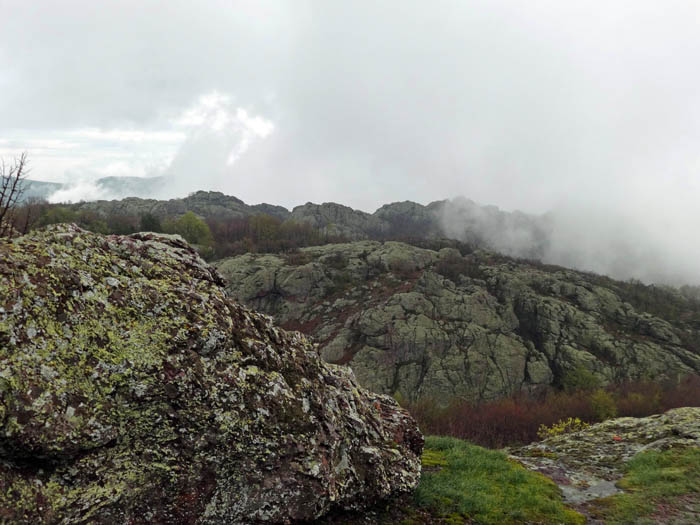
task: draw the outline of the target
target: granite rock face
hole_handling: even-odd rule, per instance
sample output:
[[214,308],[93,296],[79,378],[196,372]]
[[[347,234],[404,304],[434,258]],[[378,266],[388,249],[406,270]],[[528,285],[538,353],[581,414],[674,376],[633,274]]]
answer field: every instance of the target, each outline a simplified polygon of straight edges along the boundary
[[700,339],[698,332],[636,309],[620,297],[614,285],[581,272],[518,261],[480,251],[462,256],[454,247],[433,251],[395,242],[358,241],[350,243],[307,248],[289,256],[248,254],[216,262],[232,297],[275,318],[284,327],[303,331],[316,339],[327,362],[350,364],[362,385],[376,392],[399,395],[404,399],[432,398],[444,402],[456,396],[478,401],[499,398],[521,390],[530,391],[560,383],[566,374],[582,366],[591,371],[604,383],[644,378],[669,379],[700,371],[700,354],[690,341]]
[[0,521],[11,523],[244,523],[311,520],[334,508],[358,509],[413,488],[418,483],[423,439],[412,419],[391,398],[370,393],[359,386],[348,368],[323,363],[316,348],[301,334],[277,329],[268,317],[253,312],[227,298],[220,275],[179,237],[151,234],[107,237],[60,225],[0,244]]

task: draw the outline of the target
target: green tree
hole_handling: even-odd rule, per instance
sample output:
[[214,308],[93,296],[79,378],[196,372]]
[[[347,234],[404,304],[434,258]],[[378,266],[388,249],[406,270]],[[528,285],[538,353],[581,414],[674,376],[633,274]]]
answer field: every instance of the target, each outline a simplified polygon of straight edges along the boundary
[[577,391],[590,391],[599,388],[601,383],[598,377],[592,372],[582,365],[580,365],[565,375],[562,382],[562,385],[566,393],[573,393]]
[[63,223],[71,223],[77,221],[77,214],[69,208],[61,206],[60,206],[49,209],[41,219],[40,222],[43,225]]
[[103,234],[116,233],[111,231],[106,222],[100,215],[93,211],[87,210],[81,210],[77,215],[75,219],[79,226],[93,232]]
[[107,215],[106,222],[107,226],[110,233],[121,235],[128,235],[138,230],[138,220],[135,216],[114,214],[116,215]]
[[255,242],[275,240],[278,235],[281,222],[278,218],[265,214],[261,214],[250,217],[249,222],[249,227],[251,235]]
[[189,243],[208,247],[211,247],[213,240],[211,232],[206,222],[199,217],[192,211],[189,211],[176,220],[167,224],[170,233],[175,233],[180,235],[188,241]]

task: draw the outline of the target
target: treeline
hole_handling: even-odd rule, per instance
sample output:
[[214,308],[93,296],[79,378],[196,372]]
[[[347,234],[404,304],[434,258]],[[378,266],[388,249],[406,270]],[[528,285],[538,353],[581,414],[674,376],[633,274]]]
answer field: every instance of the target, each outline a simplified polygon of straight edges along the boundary
[[295,253],[299,248],[348,241],[344,237],[326,234],[306,223],[301,223],[291,220],[283,221],[276,217],[265,214],[260,214],[233,219],[226,219],[214,217],[207,218],[206,222],[212,234],[215,244],[215,258],[222,258],[251,252],[272,253]]
[[491,448],[530,443],[539,439],[538,432],[542,425],[549,427],[566,418],[577,418],[584,422],[591,423],[599,422],[609,418],[626,416],[644,417],[682,406],[700,406],[700,377],[696,375],[687,376],[679,382],[659,383],[652,381],[639,381],[601,387],[596,383],[583,383],[579,374],[572,382],[566,382],[561,390],[550,390],[539,395],[518,394],[509,398],[479,403],[456,399],[445,407],[430,399],[410,403],[397,400],[415,417],[423,434],[449,435]]
[[150,213],[137,215],[121,214],[103,214],[69,205],[50,204],[44,201],[32,200],[17,208],[13,216],[13,226],[21,235],[32,229],[60,223],[75,223],[80,227],[97,233],[126,235],[142,231],[178,234],[194,245],[206,259],[213,260],[250,252],[273,253],[293,253],[303,247],[348,241],[344,237],[327,235],[310,225],[289,220],[284,221],[271,215],[260,214],[236,218],[230,218],[214,216],[203,219],[191,211],[177,217],[160,218]]
[[622,300],[630,303],[638,310],[673,321],[688,322],[695,324],[700,329],[700,286],[693,286],[685,285],[679,288],[668,286],[653,284],[648,285],[634,279],[626,281],[615,281],[606,277],[598,277],[602,285],[615,289]]

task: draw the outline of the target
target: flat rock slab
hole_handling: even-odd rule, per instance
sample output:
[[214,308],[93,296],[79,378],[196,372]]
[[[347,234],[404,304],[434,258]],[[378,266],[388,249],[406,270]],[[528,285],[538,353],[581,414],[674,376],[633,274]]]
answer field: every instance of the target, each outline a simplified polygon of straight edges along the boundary
[[629,417],[613,419],[590,427],[582,431],[553,437],[528,446],[512,450],[510,455],[527,467],[548,476],[561,488],[566,501],[575,505],[614,494],[620,490],[614,483],[623,476],[622,466],[636,454],[648,450],[665,450],[672,447],[691,446],[700,447],[700,407],[685,407],[671,410],[663,414],[642,418]]

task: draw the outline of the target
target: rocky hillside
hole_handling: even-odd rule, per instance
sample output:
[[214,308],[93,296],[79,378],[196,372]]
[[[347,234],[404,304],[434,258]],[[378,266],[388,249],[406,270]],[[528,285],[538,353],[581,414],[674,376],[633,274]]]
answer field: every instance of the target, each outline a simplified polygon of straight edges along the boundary
[[444,402],[455,396],[478,400],[494,399],[521,390],[530,391],[561,383],[566,374],[582,366],[596,374],[604,383],[643,378],[668,379],[700,371],[699,310],[683,310],[682,316],[660,315],[660,310],[631,305],[624,283],[562,268],[526,263],[480,251],[463,256],[455,249],[428,250],[397,242],[365,241],[307,248],[290,255],[247,254],[217,262],[217,267],[225,278],[230,295],[248,305],[273,316],[283,326],[315,337],[327,362],[350,364],[362,385],[376,392],[399,395],[404,399],[432,398]]
[[423,440],[413,420],[389,397],[373,394],[361,388],[347,368],[325,364],[305,336],[280,330],[266,318],[228,299],[220,276],[178,237],[149,234],[105,237],[64,225],[0,243],[0,523],[227,523],[285,522],[313,519],[335,509],[359,509],[414,488],[418,481]]
[[382,239],[402,237],[418,237],[423,238],[441,236],[440,213],[446,201],[437,201],[425,206],[408,201],[384,205],[372,214],[353,209],[349,207],[334,203],[315,204],[309,203],[294,208],[289,218],[297,222],[309,224],[329,237],[337,236],[355,240],[366,239]]
[[425,206],[408,201],[384,205],[372,214],[334,203],[313,204],[309,203],[294,208],[291,212],[284,207],[267,204],[249,205],[237,198],[218,192],[198,191],[185,198],[166,200],[146,199],[131,197],[119,200],[101,200],[76,204],[74,209],[94,212],[101,216],[138,216],[148,213],[160,218],[176,217],[190,211],[206,218],[235,219],[262,214],[267,214],[282,220],[289,220],[302,224],[308,224],[327,237],[344,237],[350,239],[386,238],[397,237],[428,237],[441,235],[440,214],[446,201],[435,202]]

